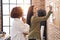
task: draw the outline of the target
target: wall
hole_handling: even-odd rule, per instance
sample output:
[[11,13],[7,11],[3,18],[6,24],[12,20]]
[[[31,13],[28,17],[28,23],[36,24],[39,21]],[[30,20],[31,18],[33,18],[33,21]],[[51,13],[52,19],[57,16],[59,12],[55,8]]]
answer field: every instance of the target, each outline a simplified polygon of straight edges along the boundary
[[32,5],[34,5],[34,12],[35,12],[39,9],[45,9],[45,0],[32,0]]
[[46,6],[45,6],[48,13],[49,8],[47,7],[50,5],[52,5],[53,9],[53,14],[55,18],[54,17],[53,22],[52,24],[48,18],[47,25],[47,40],[60,40],[60,9],[59,5],[60,5],[56,0],[47,0],[45,1],[46,5],[45,3]]
[[46,0],[46,7],[45,5],[47,12],[49,10],[48,7],[50,5],[52,5],[53,11],[53,17],[56,17],[53,19],[53,23],[57,26],[58,26],[59,29],[60,27],[59,28],[60,24],[60,5],[59,7],[60,4],[56,1],[50,0]]
[[1,30],[1,0],[0,1],[0,32]]
[[48,33],[47,38],[47,40],[60,40],[60,31],[57,27],[57,26],[53,24],[49,24],[48,22],[49,27],[48,25],[47,29],[48,27],[47,35]]

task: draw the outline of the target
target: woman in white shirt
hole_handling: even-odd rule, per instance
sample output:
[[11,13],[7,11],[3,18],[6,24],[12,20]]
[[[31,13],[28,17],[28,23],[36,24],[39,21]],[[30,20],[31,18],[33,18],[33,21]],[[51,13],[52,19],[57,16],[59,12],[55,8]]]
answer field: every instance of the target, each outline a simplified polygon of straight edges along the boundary
[[11,17],[14,18],[13,25],[12,23],[11,35],[11,40],[27,40],[26,38],[26,34],[27,36],[29,32],[29,25],[25,23],[25,20],[24,19],[20,20],[22,18],[23,12],[22,13],[23,9],[22,11],[21,7],[14,7],[11,12]]

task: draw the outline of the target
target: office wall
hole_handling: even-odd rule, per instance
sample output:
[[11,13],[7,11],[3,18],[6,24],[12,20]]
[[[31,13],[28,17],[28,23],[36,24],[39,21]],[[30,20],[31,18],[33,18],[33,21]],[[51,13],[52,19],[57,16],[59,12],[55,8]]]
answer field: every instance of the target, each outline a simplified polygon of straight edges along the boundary
[[0,32],[1,30],[1,0],[0,1]]
[[38,9],[45,9],[45,0],[32,0],[32,5],[34,5],[34,9],[35,13]]
[[47,13],[49,9],[48,6],[51,5],[52,5],[53,11],[53,17],[54,17],[56,18],[53,18],[52,22],[53,20],[53,23],[50,22],[50,19],[48,19],[47,24],[47,40],[60,40],[60,9],[59,5],[60,5],[58,1],[54,0],[45,0],[46,5],[45,3],[45,5]]

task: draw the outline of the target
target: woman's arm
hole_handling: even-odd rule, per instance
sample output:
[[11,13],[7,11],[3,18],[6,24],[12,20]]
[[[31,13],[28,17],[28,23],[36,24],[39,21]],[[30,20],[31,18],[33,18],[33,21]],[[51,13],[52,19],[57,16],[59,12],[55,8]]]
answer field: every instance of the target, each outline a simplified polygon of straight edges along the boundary
[[49,11],[47,16],[41,18],[41,21],[44,21],[48,19],[50,15],[50,14],[54,13],[52,11],[52,7],[53,6],[49,5]]
[[24,30],[23,34],[24,36],[28,35],[29,31],[29,25],[27,24],[25,24],[26,29]]
[[48,19],[51,13],[52,15],[52,13],[53,12],[49,11],[47,16],[43,17],[34,16],[31,18],[31,22],[35,21],[36,22],[44,21]]
[[43,17],[42,16],[40,20],[43,21],[47,20],[52,13],[53,12],[49,11],[47,16]]
[[54,13],[52,11],[52,6],[49,6],[50,9],[47,16],[43,17],[35,17],[35,22],[37,19],[38,23],[40,21],[44,21],[48,19],[50,15],[50,14]]
[[29,31],[29,25],[23,22],[19,22],[15,25],[17,25],[18,31],[19,31],[23,33],[28,33]]

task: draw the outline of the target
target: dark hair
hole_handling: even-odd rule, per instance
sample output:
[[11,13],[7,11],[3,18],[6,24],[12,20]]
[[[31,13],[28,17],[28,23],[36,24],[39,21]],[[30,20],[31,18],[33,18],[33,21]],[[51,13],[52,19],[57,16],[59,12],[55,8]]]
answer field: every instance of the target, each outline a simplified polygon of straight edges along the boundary
[[22,16],[23,12],[22,13],[22,8],[20,7],[14,7],[11,12],[11,17],[14,18],[18,18]]
[[31,25],[31,18],[33,15],[33,7],[35,6],[30,6],[28,10],[27,19],[27,24]]
[[46,11],[41,9],[39,10],[38,11],[38,16],[41,17],[46,16]]

